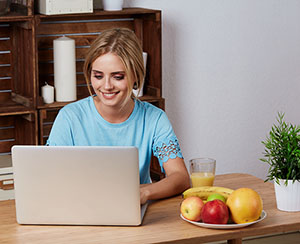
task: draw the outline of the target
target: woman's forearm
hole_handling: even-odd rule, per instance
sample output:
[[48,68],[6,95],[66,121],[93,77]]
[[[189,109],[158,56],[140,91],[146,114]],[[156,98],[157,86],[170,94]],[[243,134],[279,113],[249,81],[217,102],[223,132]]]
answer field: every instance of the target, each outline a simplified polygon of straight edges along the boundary
[[148,200],[154,200],[168,197],[182,193],[185,190],[190,187],[190,183],[188,174],[180,172],[176,172],[157,182],[150,184],[142,185],[140,189],[141,193],[141,202],[142,204],[146,202]]

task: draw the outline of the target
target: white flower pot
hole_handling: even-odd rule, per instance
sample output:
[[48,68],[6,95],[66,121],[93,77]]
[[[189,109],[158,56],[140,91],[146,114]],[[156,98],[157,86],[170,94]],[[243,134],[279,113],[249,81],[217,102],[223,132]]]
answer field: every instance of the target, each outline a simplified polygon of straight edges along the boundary
[[123,4],[124,0],[102,0],[103,8],[106,11],[119,11],[123,9]]
[[284,184],[285,180],[279,180],[279,185],[275,182],[274,181],[275,192],[277,207],[279,210],[286,211],[292,211],[290,212],[296,211],[300,211],[300,182],[298,181],[292,182],[292,180],[288,180],[288,184],[287,186]]

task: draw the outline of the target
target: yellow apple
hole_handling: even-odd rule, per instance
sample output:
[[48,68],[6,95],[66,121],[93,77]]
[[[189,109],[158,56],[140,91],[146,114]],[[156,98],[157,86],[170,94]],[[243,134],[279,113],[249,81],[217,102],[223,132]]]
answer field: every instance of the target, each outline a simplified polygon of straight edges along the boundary
[[182,215],[187,219],[193,221],[200,221],[201,219],[201,212],[202,208],[204,205],[204,203],[201,198],[200,198],[196,196],[192,196],[187,198],[182,201],[180,210]]

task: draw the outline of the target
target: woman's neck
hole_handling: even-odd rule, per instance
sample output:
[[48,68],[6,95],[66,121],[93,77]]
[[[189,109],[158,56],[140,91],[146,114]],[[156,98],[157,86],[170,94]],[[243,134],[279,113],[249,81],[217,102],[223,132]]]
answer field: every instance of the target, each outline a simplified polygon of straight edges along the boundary
[[107,122],[112,123],[121,123],[127,120],[130,116],[134,109],[135,103],[133,99],[131,98],[121,107],[119,107],[107,106],[100,102],[96,95],[94,98],[94,103],[98,112]]

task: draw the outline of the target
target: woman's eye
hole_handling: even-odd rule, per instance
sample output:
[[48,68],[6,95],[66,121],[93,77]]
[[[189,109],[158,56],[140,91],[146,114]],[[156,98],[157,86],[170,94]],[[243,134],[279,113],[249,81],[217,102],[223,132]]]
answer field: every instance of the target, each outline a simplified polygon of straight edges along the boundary
[[103,76],[101,75],[94,75],[95,78],[99,80],[103,78]]
[[124,75],[117,75],[113,77],[115,78],[113,79],[119,80],[117,81],[122,80],[124,79]]

